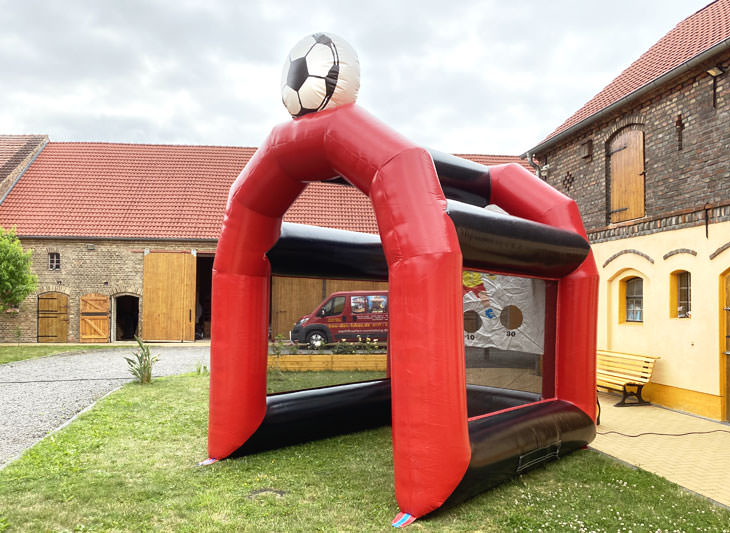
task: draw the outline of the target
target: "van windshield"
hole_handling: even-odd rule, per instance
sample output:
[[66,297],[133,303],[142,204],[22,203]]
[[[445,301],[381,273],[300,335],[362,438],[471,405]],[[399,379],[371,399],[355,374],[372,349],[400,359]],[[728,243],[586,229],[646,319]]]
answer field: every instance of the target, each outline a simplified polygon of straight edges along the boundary
[[321,316],[327,316],[338,315],[342,313],[344,309],[345,300],[345,296],[338,296],[332,298],[325,303],[320,312]]

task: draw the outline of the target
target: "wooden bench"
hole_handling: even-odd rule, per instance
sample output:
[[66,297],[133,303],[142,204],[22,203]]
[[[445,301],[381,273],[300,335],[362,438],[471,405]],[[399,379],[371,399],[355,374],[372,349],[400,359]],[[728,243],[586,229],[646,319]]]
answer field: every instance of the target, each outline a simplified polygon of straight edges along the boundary
[[[602,388],[621,391],[623,395],[621,401],[615,405],[619,407],[650,404],[642,396],[642,391],[645,384],[649,382],[655,363],[659,357],[646,355],[638,355],[601,350],[597,350],[597,361],[596,376],[597,386]],[[633,396],[638,401],[629,403],[625,400]]]

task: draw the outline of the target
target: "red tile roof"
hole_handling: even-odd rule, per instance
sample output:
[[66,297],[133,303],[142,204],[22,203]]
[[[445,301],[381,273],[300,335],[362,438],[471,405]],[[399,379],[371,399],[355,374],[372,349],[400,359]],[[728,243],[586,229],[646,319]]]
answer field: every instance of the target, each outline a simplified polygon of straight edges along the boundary
[[[205,240],[218,238],[229,188],[255,151],[255,148],[95,143],[49,142],[0,206],[0,227],[16,226],[20,236]],[[377,233],[377,226],[369,199],[356,188],[327,183],[311,183],[285,214],[286,221],[373,233]],[[467,155],[468,159],[491,165],[508,162],[527,164],[516,156],[495,156]]]
[[229,187],[255,150],[250,148],[242,148],[89,143],[59,143],[51,142],[42,151],[0,207],[0,226],[16,225],[18,235],[53,236],[126,237],[201,239],[217,238]]
[[520,158],[520,156],[494,155],[474,154],[454,154],[460,157],[487,166],[491,166],[509,163],[515,163],[519,164],[529,171],[534,174],[534,170],[525,159]]
[[379,232],[371,203],[368,197],[357,188],[335,184],[317,182],[310,183],[285,214],[284,221],[376,234]]
[[717,0],[682,21],[641,56],[608,85],[541,142],[542,144],[570,128],[579,124],[606,108],[638,90],[718,44],[730,38],[730,0]]

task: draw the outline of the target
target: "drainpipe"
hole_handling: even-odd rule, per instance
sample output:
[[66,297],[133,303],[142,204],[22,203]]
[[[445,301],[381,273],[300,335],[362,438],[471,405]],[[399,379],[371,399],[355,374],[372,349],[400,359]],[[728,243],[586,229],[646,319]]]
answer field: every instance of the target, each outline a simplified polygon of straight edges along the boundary
[[528,163],[536,170],[536,176],[541,179],[542,179],[540,166],[534,161],[533,156],[534,158],[534,153],[528,151],[525,155]]

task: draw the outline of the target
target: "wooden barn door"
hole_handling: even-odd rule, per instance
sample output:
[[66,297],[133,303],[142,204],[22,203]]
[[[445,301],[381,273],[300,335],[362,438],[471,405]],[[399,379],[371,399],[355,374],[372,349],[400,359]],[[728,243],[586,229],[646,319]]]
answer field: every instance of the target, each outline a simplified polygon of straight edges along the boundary
[[195,309],[196,257],[188,252],[151,252],[144,256],[142,337],[147,341],[194,341]]
[[609,148],[610,172],[610,222],[614,223],[644,217],[644,185],[645,181],[644,156],[644,137],[642,131],[631,129],[618,134],[611,142]]
[[319,279],[272,276],[271,299],[271,330],[272,338],[281,335],[287,338],[296,321],[304,315],[312,312],[322,300],[333,292],[357,290],[388,290],[387,282],[354,281],[350,280],[327,280]]
[[271,291],[271,334],[274,340],[278,334],[287,338],[296,321],[304,315],[311,313],[323,298],[323,280],[319,279],[282,277],[273,275]]
[[38,327],[38,342],[67,342],[68,338],[68,295],[56,292],[49,292],[38,295],[38,313],[37,317]]
[[109,342],[110,322],[110,302],[109,297],[99,294],[88,294],[81,297],[80,310],[80,341],[83,343],[89,343],[93,342],[104,343]]

